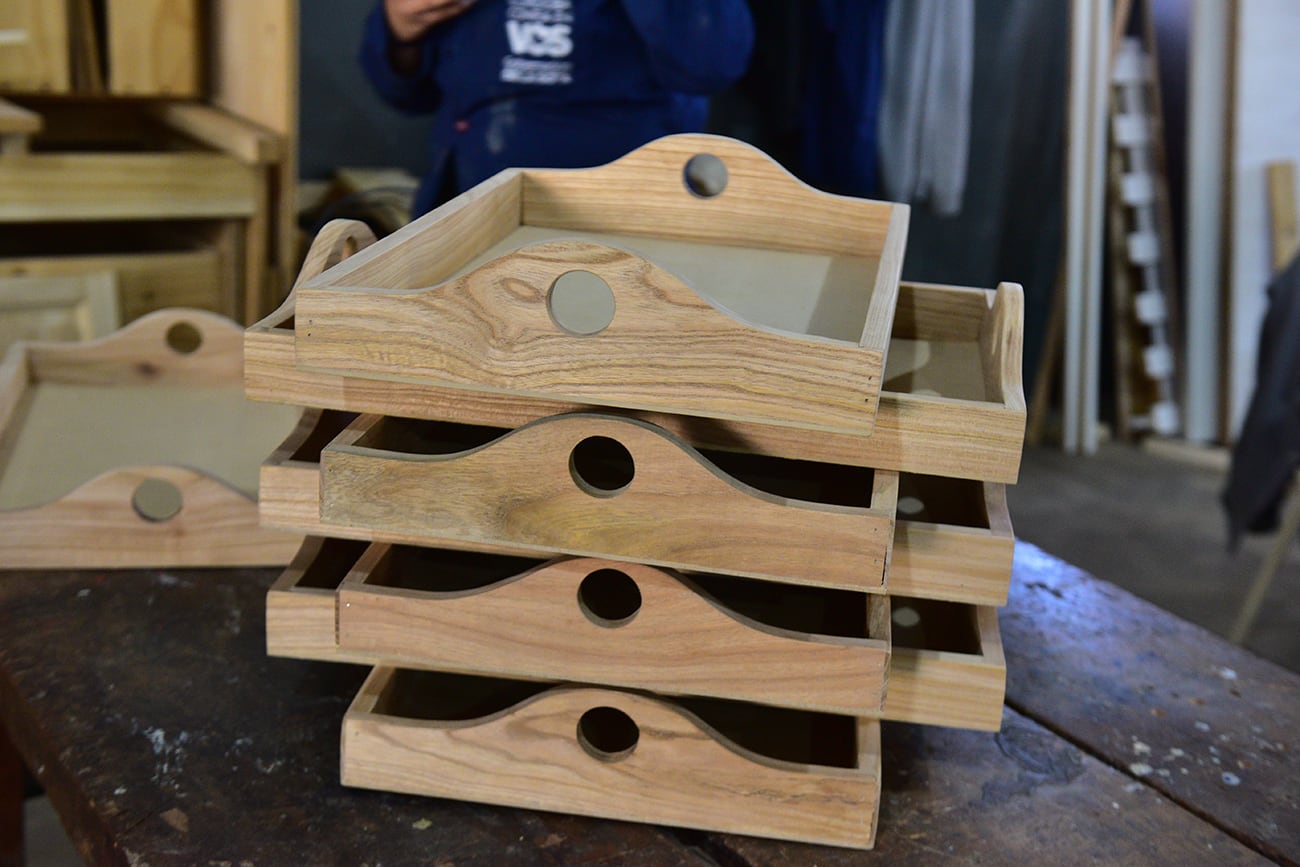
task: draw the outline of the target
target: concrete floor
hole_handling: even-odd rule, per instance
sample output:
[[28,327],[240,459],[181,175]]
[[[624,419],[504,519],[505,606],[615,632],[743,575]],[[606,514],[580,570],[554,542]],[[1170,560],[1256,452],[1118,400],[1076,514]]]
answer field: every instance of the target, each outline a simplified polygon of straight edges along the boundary
[[[1174,458],[1168,450],[1106,442],[1094,457],[1071,457],[1053,449],[1025,449],[1019,483],[1007,492],[1016,537],[1036,544],[1059,557],[1224,637],[1229,631],[1248,588],[1273,541],[1272,536],[1249,536],[1235,554],[1228,552],[1225,517],[1218,498],[1226,477],[1226,466],[1211,453],[1186,452]],[[1300,671],[1300,544],[1293,542],[1244,646],[1292,671]]]

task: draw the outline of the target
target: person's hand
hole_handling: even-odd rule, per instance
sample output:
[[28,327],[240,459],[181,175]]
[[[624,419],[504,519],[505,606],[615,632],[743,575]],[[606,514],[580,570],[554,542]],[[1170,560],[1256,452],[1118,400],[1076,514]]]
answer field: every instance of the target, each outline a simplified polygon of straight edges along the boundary
[[460,14],[473,4],[474,0],[384,0],[384,9],[389,27],[394,37],[400,42],[412,42],[422,37],[433,27]]

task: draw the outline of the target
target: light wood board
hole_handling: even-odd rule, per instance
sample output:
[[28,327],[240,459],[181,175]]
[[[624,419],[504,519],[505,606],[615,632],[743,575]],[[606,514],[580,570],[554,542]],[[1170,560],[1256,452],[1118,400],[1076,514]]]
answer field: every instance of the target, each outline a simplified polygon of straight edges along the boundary
[[120,96],[195,96],[199,94],[201,63],[198,0],[107,0],[105,8],[105,25],[107,33],[108,91]]
[[0,274],[0,353],[19,340],[86,340],[107,335],[121,325],[115,275],[111,272],[100,271],[65,277],[7,277]]
[[[854,767],[828,767],[770,759],[730,742],[694,715],[664,702],[630,693],[586,688],[556,688],[491,716],[463,721],[418,720],[386,715],[383,704],[394,671],[380,667],[372,673],[343,720],[342,777],[344,785],[756,835],[868,848],[873,844],[880,789],[879,727],[873,720],[857,723]],[[630,717],[640,733],[632,751],[613,760],[593,756],[579,739],[579,720],[591,708],[612,708]]]
[[64,93],[68,91],[71,81],[68,51],[68,25],[66,3],[48,0],[6,0],[0,7],[0,32],[4,37],[0,42],[0,89],[15,92],[41,92]]
[[[520,678],[604,684],[661,693],[709,696],[853,715],[880,713],[890,648],[886,636],[868,636],[869,606],[886,606],[884,598],[859,595],[852,601],[814,590],[786,591],[785,607],[826,605],[814,620],[829,630],[835,604],[858,605],[858,636],[809,632],[764,623],[743,613],[746,598],[763,598],[752,582],[732,582],[734,608],[690,579],[641,564],[586,558],[551,561],[514,575],[517,559],[472,558],[466,563],[445,552],[373,544],[343,582],[338,591],[338,646],[410,666]],[[636,600],[617,607],[618,620],[602,617],[598,599],[612,586],[632,587]],[[507,576],[457,590],[481,569]]]
[[[320,518],[325,526],[355,527],[423,536],[429,544],[455,539],[560,554],[607,557],[676,568],[860,590],[882,589],[892,540],[898,475],[887,471],[875,472],[871,491],[860,491],[864,508],[797,501],[759,491],[722,473],[676,436],[642,421],[592,414],[578,414],[535,421],[479,448],[442,455],[414,454],[385,448],[387,431],[400,430],[401,423],[362,416],[322,452]],[[626,486],[597,491],[572,468],[571,454],[592,437],[615,441],[630,453],[635,474]]]

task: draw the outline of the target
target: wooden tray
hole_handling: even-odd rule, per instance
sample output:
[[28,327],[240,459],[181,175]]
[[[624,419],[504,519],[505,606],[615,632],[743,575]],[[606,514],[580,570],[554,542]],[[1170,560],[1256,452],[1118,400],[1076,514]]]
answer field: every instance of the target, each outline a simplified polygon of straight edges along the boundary
[[[861,482],[850,487],[842,483],[846,468],[749,457],[765,466],[745,472],[752,485],[725,471],[672,434],[643,421],[587,412],[543,419],[502,435],[498,429],[361,415],[322,451],[320,516],[324,527],[352,527],[409,535],[430,546],[452,539],[543,553],[606,557],[668,567],[882,593],[891,543],[898,481],[896,472],[858,470]],[[799,488],[817,468],[829,475],[835,486]],[[796,484],[793,495],[768,481],[769,476]]]
[[891,597],[893,643],[884,717],[891,720],[992,731],[1000,729],[1005,691],[1006,667],[995,607]]
[[255,500],[259,462],[295,425],[301,410],[250,404],[240,394],[242,330],[226,319],[198,310],[172,310],[155,313],[109,336],[90,343],[18,343],[10,349],[0,367],[0,560],[9,568],[125,568],[233,565],[277,565],[289,562],[302,537],[260,528]]
[[[1019,285],[1006,283],[987,290],[905,283],[900,285],[879,409],[871,436],[807,430],[769,422],[714,419],[641,411],[632,414],[672,432],[698,448],[746,452],[924,474],[1013,483],[1018,475],[1024,433],[1025,409],[1021,374],[1023,295]],[[339,410],[515,428],[555,413],[597,409],[596,404],[488,392],[308,370],[295,366],[296,295],[291,294],[282,307],[246,332],[246,394],[252,399]],[[337,220],[321,230],[298,281],[300,286],[374,240],[363,224]],[[971,382],[970,371],[983,376],[982,387]]]
[[676,703],[616,690],[495,681],[381,667],[373,670],[344,718],[342,741],[343,785],[867,849],[873,845],[880,792],[879,722],[711,700]]
[[[714,418],[750,420],[866,436],[873,426],[905,246],[908,206],[834,196],[808,188],[750,145],[717,136],[681,135],[657,140],[606,166],[582,170],[507,170],[374,245],[298,290],[296,338],[297,366],[363,377]],[[712,196],[692,192],[687,166],[707,154],[725,163],[728,176],[724,190]]]
[[567,558],[543,562],[376,543],[360,559],[338,590],[338,646],[411,667],[518,678],[582,682],[677,694],[708,696],[852,715],[880,714],[888,662],[888,605],[884,597],[711,576],[689,578],[644,565],[589,558]]
[[1006,500],[1006,487],[1002,484],[901,473],[894,545],[887,583],[891,594],[999,607],[1007,602],[1015,540]]

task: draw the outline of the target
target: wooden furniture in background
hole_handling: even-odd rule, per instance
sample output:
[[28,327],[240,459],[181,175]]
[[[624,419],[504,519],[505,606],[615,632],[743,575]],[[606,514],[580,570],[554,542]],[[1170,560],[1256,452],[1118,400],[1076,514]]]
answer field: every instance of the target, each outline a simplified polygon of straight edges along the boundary
[[55,277],[0,277],[0,354],[19,341],[87,340],[108,335],[121,325],[116,278],[112,271],[92,271],[75,276]]
[[[45,129],[8,130],[17,121],[0,106],[0,179],[0,221],[16,226],[93,221],[97,228],[166,222],[202,239],[201,244],[228,259],[235,284],[223,286],[220,297],[200,305],[248,323],[262,317],[284,295],[295,267],[294,192],[296,182],[297,0],[248,3],[237,0],[108,0],[98,16],[84,0],[43,3],[20,0],[3,11],[22,21],[6,30],[0,17],[0,93],[45,119]],[[62,77],[7,74],[7,58],[20,58],[38,35],[57,32],[49,41],[49,63]],[[123,133],[140,130],[149,118],[168,134],[143,145],[126,141]],[[137,253],[140,248],[79,250],[63,237],[61,253]],[[7,246],[0,255],[31,258],[35,251]],[[187,299],[160,298],[152,307],[184,305]],[[15,68],[28,71],[33,65],[14,59]],[[128,317],[139,307],[123,300]]]

